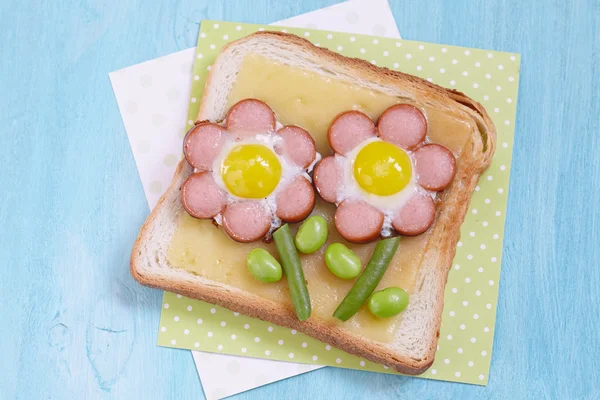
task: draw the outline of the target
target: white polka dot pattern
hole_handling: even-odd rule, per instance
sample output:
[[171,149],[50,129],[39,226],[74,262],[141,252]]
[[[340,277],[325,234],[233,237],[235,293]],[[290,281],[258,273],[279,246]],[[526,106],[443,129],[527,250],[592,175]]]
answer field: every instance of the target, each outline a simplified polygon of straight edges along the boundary
[[[517,98],[519,55],[406,41],[292,28],[285,28],[288,32],[297,34],[331,49],[338,49],[344,55],[366,59],[376,65],[399,70],[422,77],[442,86],[451,86],[482,102],[488,110],[499,109],[491,115],[498,131],[498,145],[493,163],[480,181],[472,199],[469,212],[461,229],[461,238],[445,292],[445,305],[436,362],[422,377],[480,384],[487,382],[492,347],[502,246],[503,229],[511,158],[516,101],[506,101]],[[300,333],[240,315],[236,316],[228,310],[165,293],[163,309],[159,334],[159,344],[208,351],[306,363],[314,363],[389,373],[393,371],[323,344]],[[225,43],[258,30],[260,26],[220,22],[216,30],[211,23],[203,22],[201,29],[198,51],[195,61],[191,99],[200,97],[208,71],[220,49]],[[193,120],[200,102],[191,100],[188,119]],[[182,329],[189,329],[189,334],[184,334]]]

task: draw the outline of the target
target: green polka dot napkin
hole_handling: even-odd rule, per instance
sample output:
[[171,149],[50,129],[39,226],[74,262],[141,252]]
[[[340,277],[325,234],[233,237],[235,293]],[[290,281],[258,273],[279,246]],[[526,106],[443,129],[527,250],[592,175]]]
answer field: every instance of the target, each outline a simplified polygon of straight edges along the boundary
[[[313,30],[211,21],[204,21],[200,28],[188,116],[188,126],[192,125],[199,108],[199,102],[209,70],[221,48],[227,43],[259,30],[281,30],[304,37],[316,44],[336,51],[346,56],[362,58],[377,65],[419,76],[442,86],[459,90],[483,104],[493,120],[498,132],[497,149],[492,165],[481,178],[471,201],[470,209],[461,228],[461,237],[445,291],[445,304],[436,361],[421,377],[483,385],[487,384],[492,349],[502,252],[502,244],[511,160],[518,88],[520,57],[516,54],[377,37]],[[165,292],[158,339],[158,345],[204,351],[390,373],[396,373],[387,368],[349,354],[295,331],[235,313],[223,308]]]

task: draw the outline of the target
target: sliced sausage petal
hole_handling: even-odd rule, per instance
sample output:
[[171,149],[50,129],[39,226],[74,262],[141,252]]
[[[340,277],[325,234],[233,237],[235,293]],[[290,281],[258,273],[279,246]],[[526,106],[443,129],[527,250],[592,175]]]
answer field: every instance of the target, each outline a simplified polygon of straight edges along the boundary
[[181,199],[184,209],[192,216],[196,218],[203,219],[213,218],[224,209],[226,202],[226,194],[214,181],[211,174],[207,172],[198,172],[190,175],[182,185],[181,192]]
[[295,164],[303,168],[307,168],[314,160],[316,156],[316,146],[314,140],[307,131],[299,127],[288,125],[290,126],[285,126],[277,131],[283,140],[281,144],[275,148],[278,153]]
[[377,122],[377,128],[379,136],[383,140],[394,144],[405,149],[410,150],[414,148],[424,140],[427,132],[427,121],[422,111],[414,106],[407,104],[400,104],[389,107],[380,117]]
[[363,201],[345,200],[337,208],[334,219],[336,227],[341,236],[348,241],[354,243],[366,243],[377,239],[380,235],[384,220],[384,216],[382,212]]
[[340,113],[332,122],[328,130],[328,139],[331,147],[336,153],[345,154],[353,149],[359,144],[368,139],[376,136],[376,131],[375,126],[370,117],[363,113],[355,110]]
[[186,159],[191,166],[201,171],[210,171],[214,161],[219,154],[224,144],[226,132],[222,127],[213,123],[201,123],[190,130],[187,134],[184,140],[184,152]]
[[276,197],[276,215],[284,221],[293,223],[302,221],[310,214],[315,204],[315,196],[313,188],[310,182],[303,176],[298,176],[278,193]]
[[436,211],[435,203],[431,196],[417,194],[410,199],[399,211],[392,221],[392,227],[401,234],[407,236],[415,236],[424,233],[432,224],[434,220]]
[[318,194],[319,194],[322,199],[330,203],[335,203],[337,200],[337,193],[342,181],[342,172],[334,156],[329,156],[322,159],[315,168],[313,176],[314,184]]
[[228,204],[222,215],[222,225],[228,235],[234,240],[238,242],[252,242],[260,239],[266,235],[270,228],[271,224],[271,217],[261,201],[243,201],[234,203]]
[[456,161],[454,156],[448,149],[443,146],[435,144],[429,144],[419,148],[414,154],[417,177],[417,182],[424,188],[433,191],[440,191],[448,187],[454,178],[456,171]]
[[245,99],[240,101],[231,107],[226,118],[226,129],[236,137],[242,137],[251,136],[258,133],[274,132],[276,125],[276,118],[272,109],[265,103],[256,99]]

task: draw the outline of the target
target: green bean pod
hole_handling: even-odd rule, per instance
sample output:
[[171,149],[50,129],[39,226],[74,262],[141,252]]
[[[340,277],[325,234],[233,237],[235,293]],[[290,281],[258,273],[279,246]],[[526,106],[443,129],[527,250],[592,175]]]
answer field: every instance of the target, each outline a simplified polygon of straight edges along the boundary
[[280,260],[287,279],[291,297],[297,315],[300,321],[303,321],[310,317],[311,311],[311,304],[308,290],[299,256],[295,246],[294,238],[287,223],[274,232],[273,236],[279,255]]
[[378,242],[366,267],[354,285],[342,301],[335,311],[333,315],[342,321],[346,321],[354,315],[367,300],[378,285],[398,248],[400,241],[400,236],[382,240]]

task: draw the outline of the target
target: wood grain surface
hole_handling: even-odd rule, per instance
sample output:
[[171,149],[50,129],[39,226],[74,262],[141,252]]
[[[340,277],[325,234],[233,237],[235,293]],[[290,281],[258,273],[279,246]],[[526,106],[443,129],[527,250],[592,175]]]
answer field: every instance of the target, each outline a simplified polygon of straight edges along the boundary
[[[203,392],[189,352],[155,347],[162,292],[141,287],[128,274],[129,253],[138,230],[149,211],[109,81],[108,72],[195,45],[199,20],[210,19],[268,23],[335,3],[324,0],[290,2],[270,0],[90,1],[4,1],[0,2],[0,350],[0,399],[203,399]],[[525,398],[600,399],[600,3],[596,0],[546,1],[500,0],[477,1],[455,0],[406,1],[389,0],[403,38],[522,53],[522,69],[495,344],[488,388],[328,368],[238,395],[248,399],[351,398]]]

